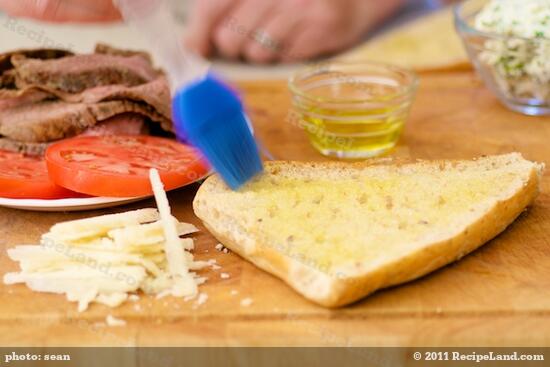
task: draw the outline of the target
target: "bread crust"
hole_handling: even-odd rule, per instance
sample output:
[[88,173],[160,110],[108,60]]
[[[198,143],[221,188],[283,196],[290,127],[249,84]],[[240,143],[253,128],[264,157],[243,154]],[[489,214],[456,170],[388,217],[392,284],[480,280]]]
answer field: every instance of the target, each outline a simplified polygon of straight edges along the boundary
[[[422,246],[416,251],[408,253],[396,259],[357,276],[343,278],[323,272],[279,251],[271,246],[260,243],[232,218],[204,204],[209,192],[216,189],[222,183],[218,176],[212,176],[200,187],[193,204],[196,215],[202,220],[208,230],[224,245],[262,269],[280,278],[301,294],[312,301],[326,307],[332,308],[346,305],[356,301],[380,289],[414,280],[463,257],[476,249],[506,229],[538,195],[539,171],[534,165],[527,181],[512,196],[496,202],[494,206],[452,238]],[[350,167],[357,168],[381,164],[388,164],[388,160],[374,160],[374,162],[351,164]],[[303,166],[304,163],[285,163],[277,162],[272,165],[284,168]],[[315,167],[332,168],[342,166],[342,163],[313,163]]]

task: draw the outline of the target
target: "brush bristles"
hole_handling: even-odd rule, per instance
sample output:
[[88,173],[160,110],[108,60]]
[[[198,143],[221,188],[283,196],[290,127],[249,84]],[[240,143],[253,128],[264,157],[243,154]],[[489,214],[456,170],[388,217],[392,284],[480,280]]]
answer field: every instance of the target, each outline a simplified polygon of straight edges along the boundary
[[214,168],[220,175],[231,189],[235,190],[257,174],[263,170],[256,143],[246,123],[245,115],[240,114],[233,117],[234,121],[217,121],[207,128],[202,130],[201,137],[193,139],[193,143],[203,154]]
[[204,156],[225,181],[230,188],[237,189],[263,169],[256,143],[247,123],[240,100],[231,89],[211,74],[178,91],[173,98],[173,112],[175,129],[179,137],[183,137],[202,152]]

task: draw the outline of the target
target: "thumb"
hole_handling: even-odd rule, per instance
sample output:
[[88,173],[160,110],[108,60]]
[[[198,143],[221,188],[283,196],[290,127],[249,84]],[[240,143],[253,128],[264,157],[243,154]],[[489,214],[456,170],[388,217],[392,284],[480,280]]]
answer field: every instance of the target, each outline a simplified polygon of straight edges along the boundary
[[20,0],[16,1],[10,0],[0,0],[0,7],[12,16],[26,17],[50,21],[66,22],[70,21],[83,22],[93,22],[114,21],[120,19],[120,14],[110,0],[97,0],[93,1],[75,0]]
[[41,19],[50,19],[54,20],[60,7],[62,0],[33,0],[35,4],[34,9],[34,17]]

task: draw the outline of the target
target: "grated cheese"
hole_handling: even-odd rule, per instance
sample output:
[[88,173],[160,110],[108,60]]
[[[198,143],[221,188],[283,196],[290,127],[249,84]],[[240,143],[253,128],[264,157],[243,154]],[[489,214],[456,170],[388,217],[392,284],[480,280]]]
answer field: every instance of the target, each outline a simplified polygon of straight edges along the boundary
[[[19,263],[21,271],[4,274],[4,284],[24,283],[34,291],[65,294],[68,300],[78,304],[78,311],[83,312],[93,301],[113,308],[128,300],[135,302],[139,300],[138,291],[161,298],[167,296],[182,297],[187,300],[200,296],[199,302],[205,302],[205,297],[199,295],[198,286],[207,280],[193,272],[208,266],[215,266],[215,261],[194,261],[191,251],[194,247],[193,239],[179,237],[198,231],[195,226],[177,221],[171,214],[167,198],[157,171],[151,169],[150,176],[158,210],[151,208],[72,221],[55,224],[42,238],[40,245],[20,245],[8,250],[8,256]],[[116,319],[110,319],[116,324]]]
[[165,251],[168,263],[168,267],[170,274],[174,275],[185,276],[188,272],[188,261],[186,261],[183,250],[180,245],[180,241],[173,217],[170,212],[171,211],[167,197],[161,180],[157,170],[155,169],[151,169],[149,174],[152,187],[157,204],[165,238]]
[[106,316],[106,324],[109,326],[124,326],[126,325],[126,321],[121,319],[116,318],[110,314]]
[[196,305],[201,305],[205,303],[207,301],[208,297],[209,296],[205,293],[200,293],[196,302],[198,304]]
[[145,209],[141,209],[124,213],[113,214],[77,220],[59,223],[52,226],[49,233],[51,239],[60,241],[63,240],[74,240],[106,234],[109,230],[124,227],[130,225],[146,223],[158,220],[159,214],[157,209],[149,208]]

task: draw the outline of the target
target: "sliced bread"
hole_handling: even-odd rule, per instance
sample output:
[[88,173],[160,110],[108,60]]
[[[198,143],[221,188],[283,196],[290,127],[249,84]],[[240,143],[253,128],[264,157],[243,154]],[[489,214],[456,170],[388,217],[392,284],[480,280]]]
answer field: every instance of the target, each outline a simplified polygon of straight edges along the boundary
[[428,71],[466,69],[471,67],[464,47],[454,27],[452,8],[448,7],[417,19],[395,28],[372,39],[337,58],[347,61],[362,61],[367,60],[371,61],[388,62],[420,71]]
[[256,265],[282,279],[308,299],[327,307],[336,307],[351,303],[379,289],[415,279],[458,259],[474,250],[504,230],[536,197],[543,165],[524,160],[518,152],[505,155],[485,157],[470,161],[423,161],[402,163],[380,160],[368,163],[322,163],[268,162],[264,173],[237,191],[230,190],[217,175],[211,176],[200,188],[194,200],[194,212],[220,242]]

